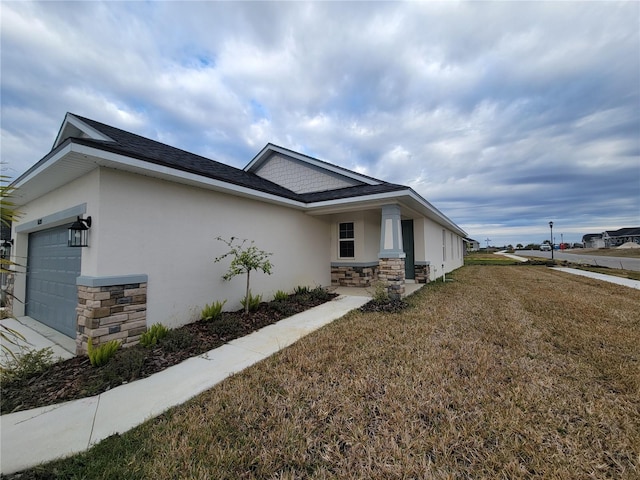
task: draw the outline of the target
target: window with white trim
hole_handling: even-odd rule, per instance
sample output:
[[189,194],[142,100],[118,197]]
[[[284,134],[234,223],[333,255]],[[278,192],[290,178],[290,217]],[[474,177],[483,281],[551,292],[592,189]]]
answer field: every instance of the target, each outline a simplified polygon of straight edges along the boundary
[[339,258],[355,258],[355,243],[354,222],[345,222],[339,224]]
[[446,233],[444,229],[442,229],[442,240],[443,258],[443,262],[446,261]]

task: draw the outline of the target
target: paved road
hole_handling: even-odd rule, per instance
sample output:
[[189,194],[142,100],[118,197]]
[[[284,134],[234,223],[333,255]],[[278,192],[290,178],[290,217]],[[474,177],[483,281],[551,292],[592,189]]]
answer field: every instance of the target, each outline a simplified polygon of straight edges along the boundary
[[[605,266],[610,268],[636,271],[640,271],[640,258],[629,258],[589,255],[571,253],[567,253],[556,250],[553,257],[557,260],[565,260],[576,263],[580,263],[598,266]],[[551,259],[551,252],[534,250],[518,250],[514,253],[519,256],[531,256],[547,258]]]

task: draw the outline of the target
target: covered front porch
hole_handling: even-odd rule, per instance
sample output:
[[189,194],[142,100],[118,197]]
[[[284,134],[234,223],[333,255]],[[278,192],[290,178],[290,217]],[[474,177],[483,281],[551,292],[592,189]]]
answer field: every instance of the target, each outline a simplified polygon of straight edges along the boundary
[[424,219],[418,213],[405,205],[385,203],[374,205],[370,204],[356,211],[346,211],[334,208],[330,211],[323,211],[331,224],[331,286],[358,289],[365,293],[380,282],[384,283],[390,296],[396,298],[404,296],[409,285],[427,283],[430,279],[430,263],[426,258],[424,227]]

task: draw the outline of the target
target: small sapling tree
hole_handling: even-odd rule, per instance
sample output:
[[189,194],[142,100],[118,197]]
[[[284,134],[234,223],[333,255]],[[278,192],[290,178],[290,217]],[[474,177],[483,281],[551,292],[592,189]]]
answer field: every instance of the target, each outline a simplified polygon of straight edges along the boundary
[[236,276],[246,273],[246,278],[245,309],[245,313],[248,313],[250,304],[250,275],[253,270],[260,271],[270,275],[273,266],[268,258],[272,254],[259,249],[254,244],[253,240],[247,245],[248,240],[245,239],[240,242],[235,236],[228,240],[216,236],[216,240],[223,242],[231,249],[228,252],[214,259],[215,264],[228,257],[232,257],[228,271],[224,274],[222,278],[227,281]]

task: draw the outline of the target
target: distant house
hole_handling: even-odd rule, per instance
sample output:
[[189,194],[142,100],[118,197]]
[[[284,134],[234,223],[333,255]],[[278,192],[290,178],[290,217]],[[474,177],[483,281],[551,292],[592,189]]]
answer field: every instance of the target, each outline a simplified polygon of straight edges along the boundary
[[629,228],[623,228],[613,231],[606,231],[602,233],[602,238],[605,248],[613,248],[621,245],[625,243],[631,242],[640,244],[640,227],[633,227]]
[[253,291],[268,300],[277,290],[291,291],[297,286],[368,286],[380,279],[392,295],[403,294],[406,282],[425,283],[463,265],[465,231],[409,187],[380,180],[269,143],[242,170],[76,115],[67,113],[51,152],[13,182],[21,217],[12,228],[12,257],[26,260],[26,274],[15,275],[15,297],[27,300],[14,306],[14,315],[27,315],[75,339],[78,352],[85,351],[89,337],[95,344],[114,339],[133,345],[154,322],[174,327],[197,319],[203,305],[228,299],[227,308],[239,308],[244,291],[242,281],[222,282],[227,265],[213,263],[213,259],[227,250],[215,237],[255,240],[257,247],[273,254],[274,275],[256,275],[252,282]]
[[585,248],[604,248],[605,246],[604,241],[602,237],[602,233],[598,234],[587,234],[582,237],[582,242]]
[[480,246],[479,242],[473,239],[469,238],[465,238],[464,240],[467,252],[474,252],[479,251]]

